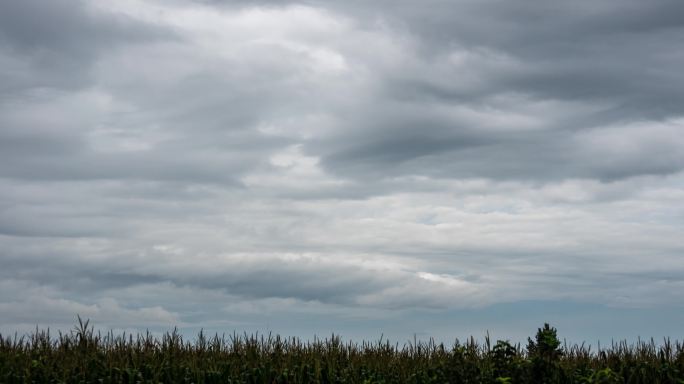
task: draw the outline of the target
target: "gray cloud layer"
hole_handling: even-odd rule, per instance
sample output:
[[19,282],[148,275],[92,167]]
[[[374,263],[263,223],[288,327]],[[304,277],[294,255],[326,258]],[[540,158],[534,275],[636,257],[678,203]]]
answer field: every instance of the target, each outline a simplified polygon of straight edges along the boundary
[[187,326],[244,327],[276,313],[282,324],[355,321],[348,331],[361,336],[377,322],[404,314],[407,320],[394,331],[409,333],[434,315],[532,301],[573,303],[634,309],[684,306],[678,292],[683,287],[684,161],[684,57],[678,48],[684,39],[684,4],[679,1],[639,2],[578,1],[565,3],[484,1],[428,2],[248,2],[127,0],[116,3],[24,0],[0,3],[0,282],[0,322],[4,329],[69,323],[77,311],[112,327]]

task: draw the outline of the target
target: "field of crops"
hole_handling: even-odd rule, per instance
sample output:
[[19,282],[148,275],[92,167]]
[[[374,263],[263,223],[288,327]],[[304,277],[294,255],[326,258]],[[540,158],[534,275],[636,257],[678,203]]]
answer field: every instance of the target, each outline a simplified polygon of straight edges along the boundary
[[199,335],[191,342],[185,340],[175,331],[156,339],[151,334],[129,335],[99,334],[81,320],[70,333],[53,335],[46,331],[39,331],[25,337],[0,335],[0,382],[5,383],[684,383],[684,345],[666,340],[658,344],[651,341],[634,344],[617,343],[606,349],[593,351],[586,347],[561,345],[555,329],[547,325],[539,329],[524,347],[503,341],[478,343],[473,339],[447,346],[433,342],[417,342],[400,346],[381,341],[361,344],[345,342],[336,337],[310,342],[271,336],[232,335],[227,337]]

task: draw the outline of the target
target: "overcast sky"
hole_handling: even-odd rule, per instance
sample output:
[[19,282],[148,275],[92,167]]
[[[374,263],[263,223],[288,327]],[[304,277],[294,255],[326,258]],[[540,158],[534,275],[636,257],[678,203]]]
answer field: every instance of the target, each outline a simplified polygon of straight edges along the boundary
[[165,330],[176,325],[185,331],[270,331],[306,337],[339,333],[346,338],[390,337],[399,341],[431,335],[443,340],[491,332],[495,337],[521,339],[548,320],[572,341],[668,335],[681,338],[684,315],[684,3],[680,0],[573,1],[499,0],[416,1],[324,1],[0,0],[0,332],[26,331],[37,325],[70,328],[77,313],[104,328]]

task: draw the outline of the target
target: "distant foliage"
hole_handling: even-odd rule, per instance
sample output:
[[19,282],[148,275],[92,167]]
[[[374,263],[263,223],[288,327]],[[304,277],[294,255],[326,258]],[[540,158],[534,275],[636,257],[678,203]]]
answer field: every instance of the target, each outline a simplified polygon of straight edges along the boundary
[[613,344],[611,348],[594,352],[583,346],[562,347],[555,328],[545,324],[524,349],[507,341],[499,341],[492,347],[488,336],[482,345],[471,338],[464,343],[457,342],[449,348],[431,341],[410,343],[401,347],[384,342],[343,343],[337,336],[313,342],[276,336],[240,335],[207,337],[201,332],[193,343],[184,340],[175,330],[157,339],[148,333],[134,336],[95,333],[89,323],[79,318],[79,324],[68,334],[50,335],[49,331],[39,331],[24,337],[0,335],[0,383],[302,383],[586,383],[661,383],[684,384],[684,349],[682,343],[666,341],[659,347],[652,341],[629,345],[625,342]]

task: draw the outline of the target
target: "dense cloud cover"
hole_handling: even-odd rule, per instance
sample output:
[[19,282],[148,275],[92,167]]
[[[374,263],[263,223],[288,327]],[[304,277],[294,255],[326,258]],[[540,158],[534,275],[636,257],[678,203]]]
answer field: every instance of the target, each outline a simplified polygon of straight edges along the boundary
[[[488,328],[523,334],[549,318],[584,332],[623,318],[626,332],[658,333],[684,319],[684,157],[684,1],[576,1],[571,2],[480,0],[436,1],[323,1],[288,2],[7,0],[0,7],[0,330],[69,325],[77,312],[108,328],[267,329],[304,335],[335,330],[351,337],[387,334],[403,337],[422,332],[447,338]],[[670,321],[642,323],[649,312],[668,310]]]

